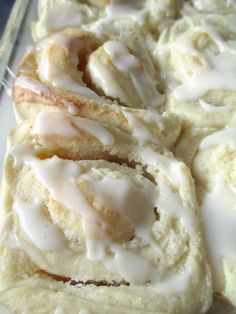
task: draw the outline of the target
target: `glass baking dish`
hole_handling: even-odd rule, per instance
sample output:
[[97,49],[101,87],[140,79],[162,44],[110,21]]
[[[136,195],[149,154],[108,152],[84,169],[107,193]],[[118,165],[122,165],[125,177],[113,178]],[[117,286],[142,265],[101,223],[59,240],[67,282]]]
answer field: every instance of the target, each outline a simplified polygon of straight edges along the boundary
[[3,35],[0,44],[0,80],[1,84],[0,89],[0,115],[1,125],[0,148],[0,179],[2,175],[3,162],[6,151],[6,142],[7,136],[11,129],[16,125],[11,97],[11,88],[14,81],[14,75],[19,65],[21,59],[27,48],[29,48],[33,43],[31,36],[31,24],[37,17],[37,1],[23,0],[16,0],[9,18]]
[[[38,5],[38,0],[16,0],[11,13],[4,33],[0,43],[0,80],[1,84],[0,89],[0,117],[1,125],[0,148],[0,180],[2,177],[2,171],[4,158],[6,151],[6,142],[7,136],[10,131],[16,124],[14,116],[11,94],[11,88],[14,81],[16,71],[25,52],[34,44],[31,35],[31,25],[37,19]],[[236,314],[236,309],[230,308],[219,302],[215,301],[208,314]]]

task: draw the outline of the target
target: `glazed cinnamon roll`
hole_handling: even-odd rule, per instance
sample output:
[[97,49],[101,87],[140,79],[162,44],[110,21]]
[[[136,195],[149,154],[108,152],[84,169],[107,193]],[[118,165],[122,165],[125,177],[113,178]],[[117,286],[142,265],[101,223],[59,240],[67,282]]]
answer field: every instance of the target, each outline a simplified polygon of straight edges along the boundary
[[196,15],[192,17],[186,17],[174,23],[173,26],[164,31],[161,36],[156,49],[156,55],[162,69],[165,86],[168,96],[167,106],[169,110],[179,115],[185,126],[219,127],[223,127],[235,118],[236,106],[236,82],[235,77],[236,51],[235,46],[236,40],[235,15],[226,16],[210,14],[212,15]]
[[236,250],[234,241],[236,234],[236,213],[235,209],[236,199],[236,195],[235,191],[236,185],[236,173],[235,169],[236,153],[235,139],[236,135],[236,126],[227,126],[222,130],[204,129],[196,129],[183,133],[176,147],[176,155],[184,161],[188,163],[191,168],[196,184],[197,195],[199,200],[204,230],[204,236],[213,276],[214,290],[217,296],[235,307],[236,279]]
[[[85,308],[94,313],[107,313],[114,308],[114,312],[137,313],[205,313],[211,302],[211,277],[205,257],[200,231],[198,211],[194,193],[194,188],[190,173],[186,166],[172,157],[170,153],[153,145],[141,145],[136,138],[116,128],[87,119],[71,116],[61,113],[41,113],[36,118],[19,125],[11,134],[5,166],[5,176],[3,186],[3,204],[0,214],[0,221],[4,222],[1,227],[1,269],[7,270],[0,273],[2,291],[0,295],[0,304],[16,311],[27,309],[27,303],[19,302],[24,292],[28,301],[34,300],[34,293],[49,293],[45,300],[49,308],[55,310],[57,297],[66,310],[69,300],[81,310]],[[28,288],[33,284],[35,291]],[[8,298],[12,292],[15,298]],[[59,292],[55,300],[55,291]]]
[[[178,15],[179,9],[179,2],[175,0],[155,0],[151,1],[147,0],[131,0],[127,1],[121,0],[92,0],[84,1],[70,0],[66,1],[60,0],[52,0],[48,1],[39,1],[39,19],[33,26],[32,32],[34,40],[37,40],[69,27],[87,27],[91,28],[98,33],[107,33],[112,32],[118,27],[119,31],[125,34],[127,26],[130,25],[135,28],[140,27],[145,28],[146,31],[156,33]],[[117,24],[122,23],[121,27]]]
[[[41,103],[46,102],[45,98],[56,99],[61,99],[61,103],[70,104],[71,102],[73,111],[73,103],[77,101],[79,106],[84,107],[88,106],[95,107],[110,104],[112,99],[125,106],[136,108],[151,108],[158,109],[165,99],[160,93],[155,79],[156,75],[155,68],[145,44],[140,41],[136,41],[136,47],[132,52],[126,44],[118,40],[108,40],[97,38],[94,34],[75,29],[69,29],[57,34],[41,42],[26,55],[20,68],[18,77],[15,83],[14,94],[14,98],[17,113],[21,114],[21,107],[23,107],[22,111],[24,111],[24,102],[30,102],[39,101],[37,95],[42,96]],[[36,106],[32,106],[31,111],[39,111]],[[42,97],[45,95],[52,97]]]
[[[108,40],[97,38],[94,34],[75,29],[68,29],[49,38],[39,43],[37,47],[30,51],[26,56],[19,70],[14,86],[13,95],[17,120],[20,121],[33,116],[38,112],[45,111],[63,111],[84,117],[105,121],[126,131],[133,131],[139,127],[146,133],[150,133],[155,142],[159,140],[162,132],[165,138],[172,139],[163,145],[171,146],[175,141],[180,131],[180,124],[177,118],[171,114],[165,114],[161,118],[159,114],[165,97],[159,93],[157,83],[155,79],[156,73],[151,58],[144,44],[136,45],[135,51],[131,51],[124,43],[118,40]],[[158,126],[158,121],[163,121],[163,133]],[[147,111],[148,107],[152,112]]]

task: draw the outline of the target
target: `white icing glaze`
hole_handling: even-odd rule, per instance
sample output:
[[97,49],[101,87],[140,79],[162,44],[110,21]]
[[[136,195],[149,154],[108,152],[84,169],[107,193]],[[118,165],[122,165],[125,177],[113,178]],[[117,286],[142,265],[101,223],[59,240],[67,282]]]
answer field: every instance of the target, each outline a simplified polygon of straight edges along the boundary
[[34,92],[39,94],[44,93],[50,93],[50,89],[44,84],[37,80],[32,77],[22,76],[20,76],[16,78],[14,85],[17,86],[22,87],[20,88],[28,89]]
[[181,222],[182,221],[185,226],[186,230],[188,230],[188,232],[192,232],[195,228],[195,222],[191,214],[189,213],[187,208],[185,208],[182,202],[180,195],[177,193],[173,193],[170,188],[166,185],[160,180],[159,185],[158,183],[159,191],[158,204],[159,208],[163,208],[164,210],[169,216],[178,218]]
[[[22,76],[17,77],[14,83],[14,86],[18,86],[25,89],[28,89],[38,94],[52,94],[53,92],[47,86],[47,85],[32,77],[29,77],[21,75]],[[63,99],[61,99],[60,102],[68,108],[68,113],[73,114],[77,114],[78,112],[78,108],[72,103]]]
[[[143,183],[142,189],[136,188],[128,179],[124,178],[120,179],[107,176],[101,180],[95,181],[93,177],[86,175],[80,177],[80,181],[88,183],[89,190],[92,195],[96,195],[96,202],[103,204],[121,214],[134,228],[138,237],[148,242],[151,242],[151,230],[155,220],[155,216],[153,211],[157,192],[155,185],[146,180]],[[148,190],[150,194],[146,194]]]
[[161,155],[161,154],[155,151],[150,147],[139,147],[139,146],[135,148],[135,152],[140,156],[143,163],[160,168],[160,170],[164,175],[168,177],[174,186],[175,186],[178,190],[183,183],[184,183],[185,179],[185,175],[182,170],[181,165],[181,163],[172,158],[168,156]]
[[[192,39],[188,34],[183,33],[172,43],[157,47],[156,53],[162,58],[168,52],[176,49],[182,51],[183,55],[182,59],[178,60],[179,64],[175,65],[177,72],[177,76],[181,75],[180,81],[177,87],[175,87],[173,91],[176,98],[186,100],[195,100],[203,96],[210,90],[236,90],[236,79],[235,75],[236,69],[236,52],[235,54],[236,41],[224,39],[214,27],[209,25],[206,19],[204,19],[201,26],[192,26],[189,31]],[[217,54],[201,52],[193,40],[195,38],[194,34],[206,34],[214,43],[218,47],[218,52]],[[188,64],[186,56],[187,54],[190,60],[198,58],[199,62],[192,63]]]
[[[140,141],[147,141],[156,142],[160,143],[158,137],[153,135],[153,134],[144,123],[139,118],[129,111],[128,111],[124,109],[122,111],[126,118],[132,130],[133,135]],[[160,130],[164,130],[164,126],[161,115],[151,112],[145,112],[144,120],[151,124],[151,122],[155,123]]]
[[33,127],[33,133],[37,134],[41,139],[45,136],[50,135],[59,135],[67,137],[76,137],[80,138],[81,136],[80,132],[79,131],[75,126],[70,118],[60,113],[41,112],[36,115],[36,120]]
[[130,18],[136,21],[140,24],[143,25],[145,21],[147,15],[149,11],[145,8],[144,3],[145,5],[145,1],[141,0],[131,1],[115,0],[111,0],[109,5],[105,8],[105,11],[106,15],[114,20],[121,18]]
[[87,69],[90,75],[92,81],[98,88],[102,89],[102,90],[106,96],[109,96],[118,99],[125,104],[130,105],[130,102],[132,105],[132,100],[128,99],[128,98],[124,91],[117,81],[116,77],[110,69],[108,65],[101,62],[99,57],[97,57],[97,55],[98,51],[96,51],[90,55],[88,61],[87,65]]
[[[80,214],[83,220],[83,228],[87,239],[88,258],[94,261],[98,261],[102,260],[109,269],[115,270],[131,282],[136,283],[148,281],[152,280],[153,272],[156,273],[156,269],[151,266],[149,262],[137,256],[133,253],[128,251],[112,242],[108,237],[104,229],[106,229],[106,223],[100,218],[99,214],[95,212],[87,202],[85,198],[76,183],[76,178],[79,178],[80,169],[77,163],[70,161],[62,161],[56,158],[52,158],[54,159],[41,161],[39,160],[31,160],[30,163],[36,174],[38,179],[50,192],[54,199],[65,205],[69,209]],[[131,201],[138,197],[137,192],[129,191],[124,192],[124,197],[130,197],[132,196]],[[106,252],[106,247],[109,247],[116,255],[116,259],[109,257]],[[134,265],[138,265],[145,270],[141,273],[136,271],[141,268],[137,268],[135,272]],[[111,193],[114,198],[117,192],[113,189]],[[153,211],[149,210],[153,220],[155,219]],[[145,232],[140,229],[140,234]],[[93,249],[99,246],[99,250]],[[149,202],[148,209],[151,207]],[[106,184],[105,189],[109,186]],[[149,218],[148,221],[150,225]]]
[[109,55],[112,58],[112,62],[117,69],[122,72],[128,72],[131,78],[135,88],[140,97],[140,98],[145,106],[149,106],[154,107],[158,106],[162,103],[164,99],[162,95],[160,95],[155,86],[153,82],[148,75],[141,61],[134,56],[134,55],[130,53],[127,47],[122,43],[118,41],[107,41],[103,46],[104,49]]
[[34,154],[35,153],[33,148],[32,147],[25,144],[20,143],[16,143],[10,150],[10,154],[13,156],[14,160],[14,168],[18,169],[17,170],[25,164],[23,163],[25,163],[31,160],[31,159],[35,157]]
[[77,126],[97,138],[102,143],[105,145],[110,145],[114,144],[114,138],[110,132],[104,127],[99,123],[95,121],[83,118],[77,117],[70,118],[70,117],[60,113],[48,112],[42,112],[37,115],[33,130],[33,132],[42,137],[49,135],[59,135],[69,137],[74,137],[81,138],[82,136],[77,127]]
[[0,303],[0,313],[3,314],[14,314],[14,313],[10,308],[5,306],[6,305],[1,305]]
[[236,127],[230,126],[229,126],[224,129],[214,133],[204,138],[201,142],[199,147],[201,148],[199,149],[207,149],[211,148],[215,146],[222,145],[230,145],[235,148],[236,148]]
[[13,209],[19,218],[19,221],[22,229],[33,243],[42,250],[51,250],[55,251],[65,249],[65,240],[59,230],[46,216],[42,211],[42,205],[39,203],[32,204],[19,199],[15,200]]
[[177,98],[185,100],[194,100],[205,95],[209,90],[225,90],[236,90],[236,79],[234,74],[236,70],[236,60],[235,56],[211,56],[208,64],[197,70],[192,76],[189,81],[181,85],[174,90],[174,93]]
[[162,284],[156,287],[155,286],[155,290],[158,294],[163,295],[168,295],[177,293],[181,293],[183,291],[188,289],[190,283],[191,277],[191,273],[190,268],[191,270],[191,265],[188,266],[190,267],[186,266],[187,269],[182,270],[184,271],[179,271],[179,273],[170,272],[166,274],[162,280]]
[[123,109],[123,113],[128,121],[129,124],[132,129],[132,131],[133,135],[139,140],[142,141],[150,141],[155,142],[156,140],[150,130],[133,114],[124,110]]
[[143,0],[131,0],[127,1],[121,0],[111,0],[109,5],[105,9],[105,14],[111,21],[115,21],[119,19],[131,19],[143,26],[149,14],[153,15],[160,24],[162,22],[161,17],[163,13],[166,17],[169,11],[168,4],[163,1],[156,1],[151,2]]
[[16,233],[13,228],[13,213],[9,213],[5,218],[1,226],[0,231],[0,243],[4,245],[5,246],[15,249],[21,249],[25,251],[35,262],[45,266],[46,264],[48,267],[47,261],[41,253],[34,247],[28,242],[23,239],[20,238]]
[[223,289],[224,285],[223,259],[230,259],[236,261],[236,245],[235,241],[236,235],[236,193],[235,188],[231,187],[224,179],[223,175],[217,175],[215,178],[215,183],[212,191],[205,193],[201,210],[203,220],[205,240],[207,246],[207,250],[212,268],[213,272],[213,279],[216,291],[220,292]]
[[68,113],[72,115],[78,115],[79,113],[79,108],[74,104],[64,99],[62,99],[62,103],[68,108]]
[[[103,262],[110,271],[118,272],[124,279],[133,284],[143,284],[149,282],[153,290],[162,291],[162,285],[165,289],[166,293],[176,293],[185,288],[189,284],[190,276],[188,270],[184,268],[182,272],[165,273],[161,267],[157,268],[153,266],[151,262],[133,252],[126,249],[120,244],[113,241],[106,232],[108,224],[86,199],[79,187],[80,183],[87,183],[89,192],[95,197],[96,202],[103,202],[131,222],[137,236],[149,243],[153,243],[151,229],[155,219],[153,208],[161,204],[161,209],[167,214],[180,218],[186,227],[191,221],[188,216],[190,211],[184,207],[180,200],[179,196],[175,194],[173,200],[170,192],[169,199],[165,199],[162,193],[165,186],[164,181],[156,188],[154,184],[141,176],[143,181],[142,187],[137,187],[125,177],[116,177],[112,172],[105,177],[97,176],[93,176],[92,173],[99,173],[98,169],[92,168],[90,175],[88,174],[81,174],[79,163],[73,161],[61,160],[56,157],[50,159],[40,160],[34,157],[29,158],[29,153],[27,149],[25,153],[26,159],[26,164],[29,164],[35,173],[37,178],[45,187],[50,193],[53,198],[65,206],[65,208],[81,215],[83,228],[85,235],[88,259],[92,261]],[[181,181],[181,170],[175,165],[171,166],[171,159],[165,161],[169,168],[166,172],[177,177],[173,180],[175,183]],[[12,149],[15,159],[19,158],[16,164],[21,164],[24,154],[23,149]],[[166,280],[173,283],[167,290]],[[160,255],[162,251],[156,246],[154,247]],[[175,205],[175,213],[171,206]],[[160,162],[165,163],[159,157]],[[157,165],[156,157],[154,162]]]
[[[105,101],[89,88],[86,87],[82,80],[82,74],[78,71],[76,67],[79,62],[78,54],[81,48],[84,44],[81,40],[77,38],[73,38],[67,35],[63,34],[55,34],[48,39],[42,41],[38,46],[39,52],[39,73],[41,80],[46,82],[54,87],[63,89],[71,91],[77,93],[81,95],[95,100],[99,102]],[[51,56],[47,51],[48,46],[52,43],[58,45],[70,55],[70,65],[73,69],[66,70],[51,60]],[[72,74],[68,74],[71,70]]]
[[94,12],[89,6],[77,3],[76,1],[71,1],[59,0],[55,1],[51,0],[44,1],[40,0],[39,3],[39,8],[38,8],[40,19],[37,26],[41,32],[43,31],[44,36],[52,31],[59,30],[69,27],[77,27],[81,25],[89,22],[94,16]]
[[107,131],[107,129],[97,122],[92,120],[87,119],[83,118],[77,117],[75,119],[75,124],[79,126],[81,128],[85,130],[92,135],[97,138],[105,145],[113,145],[115,142],[115,140],[113,136],[110,132]]
[[55,6],[54,4],[50,10],[50,19],[48,16],[46,27],[48,29],[62,29],[69,26],[76,26],[80,25],[86,21],[85,16],[83,13],[82,8],[79,6],[70,1],[63,1],[63,5],[61,7],[59,4]]

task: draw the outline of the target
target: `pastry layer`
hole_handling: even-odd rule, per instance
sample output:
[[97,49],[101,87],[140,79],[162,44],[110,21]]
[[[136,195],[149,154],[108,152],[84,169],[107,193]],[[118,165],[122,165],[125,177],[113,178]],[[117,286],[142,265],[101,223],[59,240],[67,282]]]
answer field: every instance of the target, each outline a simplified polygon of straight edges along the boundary
[[[171,154],[151,145],[141,145],[136,138],[118,129],[89,120],[57,113],[42,113],[35,118],[20,125],[13,131],[9,140],[9,151],[5,165],[5,174],[3,186],[3,204],[0,216],[2,222],[1,237],[3,245],[1,263],[4,270],[1,274],[1,295],[11,293],[11,287],[17,281],[21,285],[21,280],[34,277],[47,278],[50,282],[55,280],[55,285],[63,281],[77,286],[76,294],[89,300],[87,307],[93,311],[94,305],[93,300],[106,303],[109,299],[109,306],[115,307],[117,303],[129,313],[136,309],[138,313],[142,311],[164,313],[204,313],[211,303],[211,278],[205,256],[200,231],[198,211],[194,193],[194,187],[188,168],[182,163],[174,159]],[[11,306],[10,302],[2,304]]]

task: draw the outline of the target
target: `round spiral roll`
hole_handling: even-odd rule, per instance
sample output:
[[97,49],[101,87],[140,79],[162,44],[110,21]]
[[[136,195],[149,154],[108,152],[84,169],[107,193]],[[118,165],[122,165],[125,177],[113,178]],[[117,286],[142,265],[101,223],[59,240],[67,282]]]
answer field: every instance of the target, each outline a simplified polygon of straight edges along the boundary
[[[126,107],[141,108],[150,108],[157,109],[164,102],[164,97],[159,93],[157,84],[155,80],[155,69],[148,51],[141,39],[136,41],[131,45],[135,50],[133,51],[123,42],[119,40],[111,40],[103,38],[98,38],[92,33],[85,32],[77,29],[69,29],[56,34],[41,42],[26,55],[20,68],[18,77],[15,83],[14,94],[14,99],[17,111],[21,111],[20,104],[24,102],[30,101],[27,97],[30,91],[34,93],[31,95],[31,101],[37,99],[35,95],[45,95],[51,98],[62,98],[61,103],[65,105],[69,103],[73,103],[77,101],[76,106],[85,106],[90,104],[94,107],[109,104],[113,100]],[[37,105],[30,109],[37,111]],[[43,97],[42,102],[46,101]],[[23,112],[22,115],[27,114]]]
[[180,123],[174,114],[165,113],[160,116],[158,112],[162,111],[164,96],[159,93],[156,84],[154,66],[144,43],[142,45],[140,40],[130,44],[134,50],[130,50],[127,45],[119,40],[107,40],[97,37],[93,34],[76,29],[68,29],[42,41],[26,55],[18,72],[13,91],[13,95],[17,120],[20,121],[33,116],[38,112],[45,111],[62,111],[108,123],[127,132],[140,133],[142,138],[144,133],[145,139],[156,143],[160,141],[169,148],[174,144],[180,132]]
[[[182,163],[173,158],[169,152],[152,145],[141,145],[136,138],[116,128],[90,120],[61,113],[40,113],[36,118],[19,125],[12,133],[9,142],[9,151],[6,161],[3,187],[4,203],[0,219],[3,223],[0,234],[3,245],[1,262],[5,269],[12,268],[11,272],[4,272],[0,282],[7,283],[17,280],[20,287],[23,277],[25,280],[25,292],[32,279],[36,280],[38,287],[54,289],[60,284],[62,298],[68,299],[67,293],[81,297],[86,296],[86,308],[94,310],[93,300],[104,302],[109,309],[118,302],[127,314],[137,309],[137,313],[161,311],[171,313],[177,310],[182,313],[204,313],[209,306],[211,291],[211,280],[199,230],[199,220],[192,179],[188,168]],[[20,264],[28,265],[19,272]],[[83,307],[83,302],[78,299],[79,308]],[[140,302],[141,298],[144,293],[146,302]],[[69,290],[69,284],[76,287]],[[4,294],[1,294],[0,301],[4,299]],[[5,305],[13,305],[9,300]],[[55,304],[49,301],[49,307]]]

